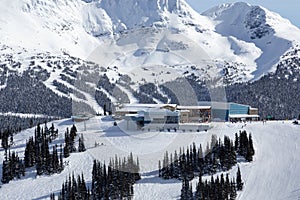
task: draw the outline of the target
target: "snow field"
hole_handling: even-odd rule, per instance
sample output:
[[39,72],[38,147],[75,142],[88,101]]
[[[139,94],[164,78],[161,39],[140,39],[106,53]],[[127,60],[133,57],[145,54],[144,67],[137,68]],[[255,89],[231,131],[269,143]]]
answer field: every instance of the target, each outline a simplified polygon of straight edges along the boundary
[[[132,151],[135,158],[138,155],[140,163],[142,179],[134,185],[134,199],[178,199],[180,195],[181,182],[177,180],[163,180],[159,178],[157,168],[158,164],[158,160],[162,160],[164,154],[167,149],[170,154],[175,150],[179,151],[179,147],[184,147],[195,142],[197,146],[201,143],[204,150],[212,134],[215,134],[222,138],[227,135],[234,140],[234,134],[242,129],[243,123],[238,123],[234,124],[228,123],[212,123],[213,128],[205,132],[196,133],[188,132],[184,133],[178,132],[146,132],[126,133],[117,127],[113,127],[113,122],[107,117],[95,117],[85,123],[81,122],[76,124],[79,134],[83,134],[87,151],[82,153],[74,153],[68,158],[64,160],[67,164],[62,173],[49,176],[40,176],[36,177],[34,168],[28,169],[25,177],[20,180],[13,180],[9,184],[1,185],[0,193],[1,199],[48,199],[51,192],[58,193],[66,177],[72,172],[76,175],[83,172],[85,178],[88,185],[90,185],[93,159],[98,159],[103,162],[108,163],[110,158],[127,156]],[[244,128],[247,132],[252,134],[255,150],[254,161],[250,163],[239,163],[245,185],[244,190],[238,194],[238,199],[294,199],[300,197],[300,166],[300,162],[298,145],[300,141],[300,126],[292,125],[291,121],[277,121],[273,122],[268,122],[264,125],[260,122],[256,122],[248,123]],[[26,140],[33,135],[34,129],[28,129],[14,136],[15,146],[11,149],[19,152],[19,157],[23,157]],[[66,127],[70,127],[72,123],[70,119],[64,119],[54,123],[59,130],[59,137],[54,143],[63,143],[63,135]],[[236,176],[237,166],[230,170],[231,176]],[[192,182],[194,189],[199,179],[195,178]],[[0,160],[2,162],[4,153],[2,149]],[[96,147],[94,143],[99,143]]]

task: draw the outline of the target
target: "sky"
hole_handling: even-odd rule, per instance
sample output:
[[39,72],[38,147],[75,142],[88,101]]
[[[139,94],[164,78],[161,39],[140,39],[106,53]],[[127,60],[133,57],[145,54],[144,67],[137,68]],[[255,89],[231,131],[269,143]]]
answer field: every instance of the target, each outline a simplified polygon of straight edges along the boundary
[[[264,7],[271,11],[275,12],[279,14],[283,17],[289,19],[292,23],[293,24],[300,28],[300,4],[299,0],[246,0],[243,2],[246,2],[252,5],[259,5]],[[185,1],[191,5],[197,12],[201,13],[207,10],[212,7],[216,6],[220,4],[227,3],[237,2],[238,1],[226,0],[187,0]]]

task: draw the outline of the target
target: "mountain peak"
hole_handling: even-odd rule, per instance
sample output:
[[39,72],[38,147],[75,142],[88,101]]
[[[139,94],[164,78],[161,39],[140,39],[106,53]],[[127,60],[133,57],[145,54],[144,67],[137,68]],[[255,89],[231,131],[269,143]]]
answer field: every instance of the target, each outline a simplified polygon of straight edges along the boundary
[[202,15],[207,16],[211,18],[217,19],[223,15],[226,14],[230,14],[230,11],[232,14],[233,10],[235,13],[242,12],[249,9],[251,6],[250,4],[243,2],[238,2],[234,3],[227,3],[221,4],[217,6],[213,7],[202,13]]
[[136,28],[149,27],[166,27],[173,16],[185,16],[179,19],[186,19],[194,11],[188,6],[184,0],[67,0],[57,0],[53,1],[43,0],[17,0],[13,1],[5,0],[5,7],[0,8],[1,15],[0,26],[0,36],[3,42],[9,45],[28,47],[35,49],[44,49],[50,51],[59,51],[63,49],[76,56],[89,55],[92,49],[97,48],[102,37],[110,37],[123,31]]
[[[182,0],[105,0],[99,1],[95,0],[93,1],[89,0],[89,5],[85,5],[90,8],[88,10],[96,10],[94,13],[88,12],[88,20],[86,17],[87,24],[91,18],[99,18],[104,15],[108,17],[111,20],[112,26],[111,30],[115,33],[120,31],[125,30],[142,27],[161,26],[166,26],[169,20],[170,14],[176,14],[189,13],[191,8],[187,8],[187,4]],[[98,13],[102,13],[99,17]]]
[[[216,29],[220,31],[227,36],[232,35],[239,38],[243,40],[250,41],[254,39],[262,39],[275,34],[278,36],[285,38],[291,37],[286,34],[287,30],[291,30],[291,32],[297,32],[300,30],[292,25],[289,20],[285,19],[278,14],[270,11],[262,6],[251,5],[247,3],[241,2],[236,3],[222,4],[223,5],[216,6],[202,13],[202,15],[206,16],[218,23]],[[297,40],[300,38],[294,35],[292,39]]]

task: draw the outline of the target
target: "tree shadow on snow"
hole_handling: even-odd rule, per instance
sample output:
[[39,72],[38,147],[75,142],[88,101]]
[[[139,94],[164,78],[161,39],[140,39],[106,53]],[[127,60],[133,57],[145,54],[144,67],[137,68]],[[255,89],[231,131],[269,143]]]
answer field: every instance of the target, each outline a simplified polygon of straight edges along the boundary
[[75,123],[71,120],[73,119],[68,119],[64,121],[59,123],[58,126],[63,126],[72,125]]
[[[48,195],[44,195],[37,198],[33,198],[32,200],[37,200],[48,199],[50,198],[50,194],[53,193],[55,194],[55,198],[56,200],[59,195],[61,191],[61,189],[58,190],[52,191],[51,192],[50,190]],[[92,182],[90,181],[86,181],[86,187],[90,189],[91,191],[92,187]]]
[[106,116],[100,119],[103,121],[114,121],[114,119],[110,116]]
[[103,137],[120,137],[129,136],[128,134],[123,131],[117,126],[114,126],[110,127],[108,129],[104,130],[104,135],[100,136]]
[[137,184],[158,184],[156,183],[163,184],[176,184],[181,183],[181,181],[177,179],[163,179],[159,177],[158,176],[158,170],[154,170],[156,171],[153,171],[145,173],[142,174],[142,179],[137,182]]

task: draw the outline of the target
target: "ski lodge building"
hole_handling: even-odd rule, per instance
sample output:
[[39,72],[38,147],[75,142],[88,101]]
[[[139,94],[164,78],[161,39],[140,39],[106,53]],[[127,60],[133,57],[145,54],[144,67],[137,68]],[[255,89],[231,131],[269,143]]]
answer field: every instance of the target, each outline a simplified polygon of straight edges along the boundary
[[209,122],[214,121],[234,121],[255,120],[259,120],[258,109],[250,107],[252,106],[233,103],[213,102],[200,102],[198,106],[183,106],[175,104],[126,104],[114,112],[114,119],[124,119],[126,122],[126,129],[131,130],[142,130],[146,129],[151,130],[169,130],[203,131],[209,129]]

